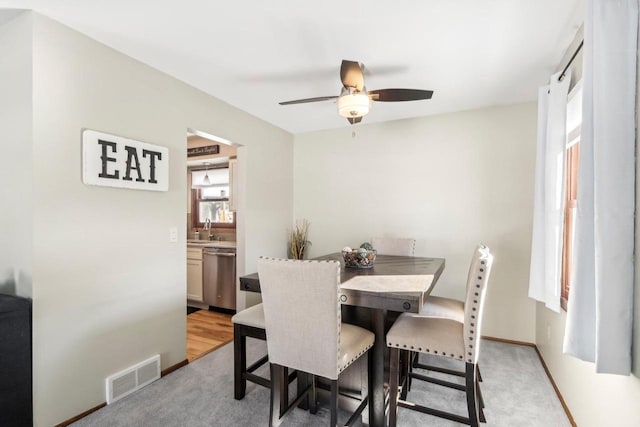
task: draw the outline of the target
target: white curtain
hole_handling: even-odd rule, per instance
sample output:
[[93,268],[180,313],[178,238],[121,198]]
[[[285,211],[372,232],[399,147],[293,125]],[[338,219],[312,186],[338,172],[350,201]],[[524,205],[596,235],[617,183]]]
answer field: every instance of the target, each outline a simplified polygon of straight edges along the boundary
[[635,111],[637,38],[638,32],[638,0],[589,0],[584,28],[583,125],[580,147],[576,230],[575,280],[570,289],[564,345],[564,352],[586,361],[595,362],[596,372],[629,375],[631,366],[634,267],[633,269],[635,188]]
[[558,80],[560,73],[551,76],[550,85],[539,88],[538,111],[538,129],[536,161],[532,242],[532,251],[530,269],[529,297],[542,302],[549,308],[558,312],[560,308],[560,291],[562,248],[565,161],[566,151],[566,111],[571,73],[568,69],[562,81]]

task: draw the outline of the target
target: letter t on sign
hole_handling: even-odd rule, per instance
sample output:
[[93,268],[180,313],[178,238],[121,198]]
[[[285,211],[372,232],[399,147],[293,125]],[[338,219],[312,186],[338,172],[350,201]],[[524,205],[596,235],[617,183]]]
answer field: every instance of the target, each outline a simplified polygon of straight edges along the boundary
[[85,129],[82,133],[82,160],[83,182],[88,185],[156,191],[169,191],[169,157],[168,148],[126,138]]

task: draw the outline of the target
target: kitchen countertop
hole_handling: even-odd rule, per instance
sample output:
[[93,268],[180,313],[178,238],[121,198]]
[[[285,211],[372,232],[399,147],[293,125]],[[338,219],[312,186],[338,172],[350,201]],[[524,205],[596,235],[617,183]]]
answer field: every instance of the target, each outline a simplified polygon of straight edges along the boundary
[[208,247],[213,248],[236,248],[236,241],[220,241],[212,240],[214,241],[204,240],[197,240],[187,239],[187,247],[198,248],[204,248]]

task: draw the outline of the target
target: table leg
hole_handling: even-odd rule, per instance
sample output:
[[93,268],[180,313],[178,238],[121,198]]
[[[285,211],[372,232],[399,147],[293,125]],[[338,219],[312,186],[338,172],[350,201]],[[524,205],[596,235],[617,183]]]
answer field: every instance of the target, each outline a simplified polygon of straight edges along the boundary
[[385,424],[385,403],[384,380],[384,357],[386,349],[385,334],[385,321],[384,310],[380,309],[372,309],[371,328],[375,335],[375,342],[371,354],[372,359],[370,374],[372,378],[372,389],[368,391],[372,396],[372,403],[369,408],[369,422],[371,427],[383,427]]

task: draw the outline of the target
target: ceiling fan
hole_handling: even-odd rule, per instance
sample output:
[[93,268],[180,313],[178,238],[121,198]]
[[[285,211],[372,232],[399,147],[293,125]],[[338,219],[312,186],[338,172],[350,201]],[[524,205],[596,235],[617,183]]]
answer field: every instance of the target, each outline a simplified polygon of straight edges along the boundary
[[363,71],[364,65],[354,61],[342,60],[340,71],[340,76],[343,86],[339,96],[327,96],[310,98],[288,101],[278,103],[281,105],[288,105],[332,100],[337,99],[339,114],[344,117],[352,124],[359,123],[365,115],[369,112],[371,105],[371,101],[386,102],[412,101],[417,100],[430,99],[434,92],[430,90],[408,89],[382,89],[367,91],[364,85],[364,75]]

